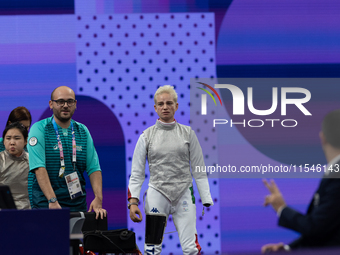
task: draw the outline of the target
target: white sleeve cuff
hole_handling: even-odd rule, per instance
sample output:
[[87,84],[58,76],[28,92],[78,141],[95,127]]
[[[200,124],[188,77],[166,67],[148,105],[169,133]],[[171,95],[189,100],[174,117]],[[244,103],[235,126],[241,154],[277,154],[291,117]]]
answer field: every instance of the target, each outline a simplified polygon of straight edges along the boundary
[[289,245],[284,245],[283,248],[285,251],[291,251],[291,249]]
[[286,208],[286,205],[284,205],[280,207],[277,212],[277,215],[280,219],[281,214],[283,209]]

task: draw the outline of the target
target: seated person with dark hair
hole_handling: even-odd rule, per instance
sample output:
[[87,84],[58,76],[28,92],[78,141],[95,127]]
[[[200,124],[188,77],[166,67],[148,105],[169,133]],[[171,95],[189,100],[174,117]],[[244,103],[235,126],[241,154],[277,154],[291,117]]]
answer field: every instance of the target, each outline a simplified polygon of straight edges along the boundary
[[300,213],[286,205],[285,201],[279,189],[273,180],[269,183],[264,180],[264,183],[270,192],[265,199],[264,206],[271,205],[279,216],[278,225],[287,228],[297,231],[301,234],[300,238],[287,245],[283,243],[271,244],[264,245],[261,249],[262,253],[302,248],[340,246],[340,174],[339,170],[340,164],[340,110],[334,110],[325,116],[322,125],[322,130],[320,133],[321,144],[328,163],[326,171],[313,198],[305,215]]
[[29,170],[28,153],[24,151],[24,147],[26,146],[27,142],[28,132],[26,127],[19,122],[16,122],[11,124],[6,127],[3,133],[3,138],[4,144],[6,149],[0,153],[0,184],[7,185],[9,186],[14,199],[15,204],[18,209],[29,209],[31,208],[28,195],[28,176]]
[[[19,106],[12,110],[10,114],[6,123],[6,127],[12,123],[16,122],[20,122],[27,130],[28,131],[31,125],[32,121],[31,115],[28,109],[22,106]],[[1,136],[0,141],[0,151],[4,151],[5,149],[4,142],[3,144],[3,139]],[[27,150],[26,145],[24,149],[27,153]]]

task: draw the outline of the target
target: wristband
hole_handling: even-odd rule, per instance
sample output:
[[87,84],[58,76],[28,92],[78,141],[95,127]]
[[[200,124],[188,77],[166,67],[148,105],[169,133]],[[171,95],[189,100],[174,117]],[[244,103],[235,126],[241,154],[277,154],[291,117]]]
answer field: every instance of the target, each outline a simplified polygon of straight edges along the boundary
[[57,198],[53,197],[49,200],[48,199],[48,203],[53,203],[57,202]]
[[131,202],[133,203],[128,203],[128,209],[130,209],[131,205],[137,205],[138,207],[138,202]]

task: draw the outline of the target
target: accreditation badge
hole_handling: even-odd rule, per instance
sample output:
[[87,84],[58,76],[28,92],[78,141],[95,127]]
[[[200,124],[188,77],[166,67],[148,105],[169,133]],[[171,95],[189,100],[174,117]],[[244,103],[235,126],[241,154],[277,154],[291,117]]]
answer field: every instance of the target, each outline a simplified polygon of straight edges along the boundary
[[65,179],[67,184],[68,189],[71,199],[74,199],[82,195],[83,194],[80,183],[79,178],[77,172],[74,172],[70,174],[66,176],[65,175]]

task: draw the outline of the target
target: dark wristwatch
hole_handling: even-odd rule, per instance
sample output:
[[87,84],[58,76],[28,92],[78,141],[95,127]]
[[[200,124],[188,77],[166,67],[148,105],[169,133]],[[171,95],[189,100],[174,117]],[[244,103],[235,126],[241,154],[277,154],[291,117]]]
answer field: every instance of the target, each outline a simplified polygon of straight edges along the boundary
[[48,203],[53,203],[57,202],[57,198],[53,197],[49,200],[48,199]]
[[131,202],[133,203],[128,203],[128,209],[130,209],[131,205],[137,205],[138,207],[138,202]]

